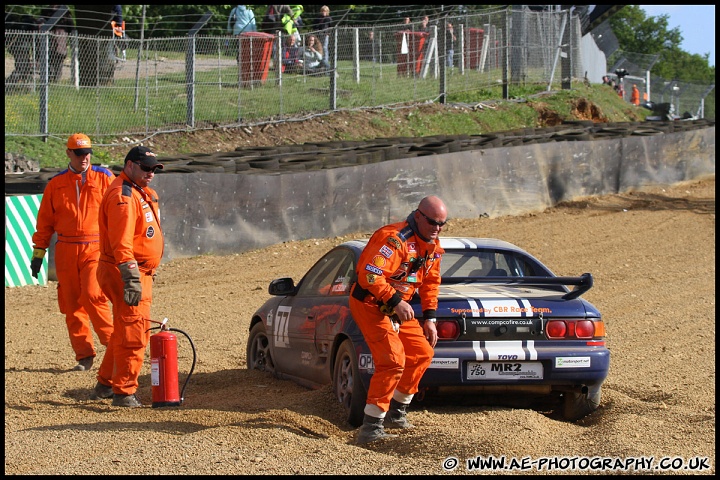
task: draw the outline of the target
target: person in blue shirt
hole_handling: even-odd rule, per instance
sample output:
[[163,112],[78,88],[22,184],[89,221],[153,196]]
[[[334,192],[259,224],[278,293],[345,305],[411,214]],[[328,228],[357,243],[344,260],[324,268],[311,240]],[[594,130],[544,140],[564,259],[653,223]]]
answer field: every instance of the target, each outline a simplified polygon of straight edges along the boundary
[[238,5],[231,10],[228,20],[227,31],[235,36],[245,32],[256,32],[257,30],[256,22],[254,12],[244,5]]
[[[253,32],[257,32],[256,22],[254,12],[244,5],[238,5],[231,10],[228,20],[227,32],[238,38],[241,33]],[[232,42],[233,48],[237,48],[238,53],[236,60],[239,64],[241,60],[240,43],[237,39]]]

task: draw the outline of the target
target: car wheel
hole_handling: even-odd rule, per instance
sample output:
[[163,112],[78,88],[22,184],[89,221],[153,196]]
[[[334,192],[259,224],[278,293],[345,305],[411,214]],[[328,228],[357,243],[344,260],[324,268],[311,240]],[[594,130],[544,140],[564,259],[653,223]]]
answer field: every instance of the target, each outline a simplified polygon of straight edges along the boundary
[[586,394],[579,392],[563,392],[563,399],[562,412],[564,420],[573,421],[578,420],[595,411],[599,407],[601,396],[601,387],[597,387],[595,390],[591,390]]
[[354,351],[351,340],[345,340],[340,346],[336,355],[332,380],[333,388],[336,397],[346,412],[346,417],[349,424],[356,428],[362,425],[367,394],[360,378],[357,362],[357,355]]
[[270,350],[270,341],[266,333],[265,326],[262,322],[258,322],[251,329],[248,340],[246,356],[248,369],[254,369],[271,373],[275,372],[274,362]]

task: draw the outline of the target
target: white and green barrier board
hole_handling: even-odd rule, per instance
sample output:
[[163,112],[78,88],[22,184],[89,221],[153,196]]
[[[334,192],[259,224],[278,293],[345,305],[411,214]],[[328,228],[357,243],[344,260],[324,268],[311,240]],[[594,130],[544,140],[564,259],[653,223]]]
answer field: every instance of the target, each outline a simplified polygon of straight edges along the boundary
[[32,235],[35,231],[37,215],[42,197],[41,195],[5,196],[5,215],[6,220],[5,237],[5,287],[12,287],[37,284],[46,285],[48,278],[48,256],[46,255],[37,280],[32,276],[29,268],[32,252]]

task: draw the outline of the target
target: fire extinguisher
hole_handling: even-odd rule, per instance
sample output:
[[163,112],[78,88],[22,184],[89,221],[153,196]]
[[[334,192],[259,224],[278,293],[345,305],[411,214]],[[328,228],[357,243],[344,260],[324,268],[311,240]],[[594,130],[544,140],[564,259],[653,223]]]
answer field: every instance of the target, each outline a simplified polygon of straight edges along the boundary
[[[184,393],[194,369],[196,361],[196,353],[194,344],[188,334],[181,330],[167,327],[168,318],[164,318],[163,322],[150,321],[160,323],[160,327],[154,327],[149,330],[161,329],[160,331],[150,337],[152,408],[181,405],[184,400]],[[183,386],[182,394],[179,393],[177,342],[177,337],[172,331],[181,333],[186,336],[190,343],[193,353],[193,359],[192,366]]]

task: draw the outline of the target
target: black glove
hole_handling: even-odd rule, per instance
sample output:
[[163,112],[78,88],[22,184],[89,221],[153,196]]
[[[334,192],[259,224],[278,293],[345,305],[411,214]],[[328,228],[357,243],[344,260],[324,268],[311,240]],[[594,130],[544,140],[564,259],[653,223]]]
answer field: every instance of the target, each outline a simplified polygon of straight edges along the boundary
[[127,305],[132,306],[137,306],[141,300],[142,294],[142,287],[140,277],[140,273],[136,261],[129,261],[119,265],[119,269],[124,283],[124,300]]
[[32,276],[37,279],[40,271],[42,267],[43,261],[46,251],[45,249],[38,248],[34,248],[31,260],[30,267]]

